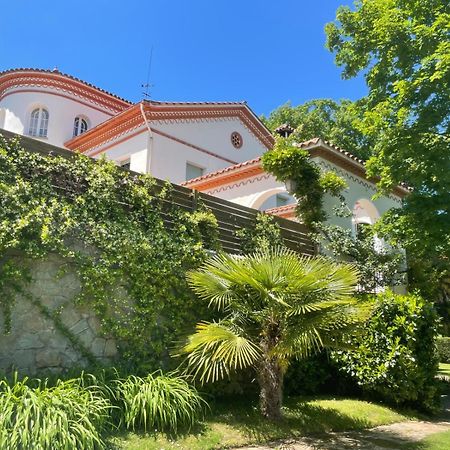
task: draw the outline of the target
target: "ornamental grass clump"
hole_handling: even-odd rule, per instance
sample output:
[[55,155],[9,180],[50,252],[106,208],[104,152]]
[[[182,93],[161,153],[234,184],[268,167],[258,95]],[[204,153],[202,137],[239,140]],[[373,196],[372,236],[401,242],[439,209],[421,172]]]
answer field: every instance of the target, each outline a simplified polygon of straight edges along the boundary
[[202,415],[204,408],[208,405],[201,397],[195,388],[189,385],[184,378],[170,374],[165,375],[159,371],[142,378],[132,375],[123,380],[118,380],[116,384],[117,390],[116,397],[123,412],[123,419],[127,429],[134,429],[154,430],[175,433],[181,429],[190,429]]
[[81,378],[64,381],[58,380],[54,386],[49,387],[47,381],[25,379],[9,383],[6,379],[0,380],[0,449],[5,450],[44,450],[53,449],[64,450],[75,449],[79,450],[104,449],[105,445],[101,433],[107,425],[111,407],[110,403],[101,393],[101,389],[95,386],[85,386]]

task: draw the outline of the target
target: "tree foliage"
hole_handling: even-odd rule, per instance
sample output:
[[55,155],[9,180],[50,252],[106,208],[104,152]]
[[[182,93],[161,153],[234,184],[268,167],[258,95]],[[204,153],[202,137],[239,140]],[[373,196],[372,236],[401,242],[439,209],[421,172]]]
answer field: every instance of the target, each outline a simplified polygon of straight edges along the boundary
[[357,127],[363,116],[364,106],[364,101],[353,102],[345,99],[339,102],[329,99],[315,99],[296,106],[287,103],[272,111],[268,118],[261,117],[265,124],[273,133],[280,125],[287,124],[295,130],[293,134],[297,142],[301,142],[318,137],[328,141],[358,156],[363,159],[367,159],[371,154],[371,140]]
[[375,292],[383,286],[394,286],[406,283],[405,276],[405,255],[397,248],[390,247],[379,241],[379,238],[375,235],[373,227],[369,225],[363,227],[360,225],[360,229],[354,236],[350,229],[344,229],[339,226],[322,223],[317,225],[317,232],[314,237],[321,249],[336,258],[346,261],[350,260],[358,269],[360,276],[358,290],[361,293]]
[[336,21],[326,26],[328,48],[336,54],[336,63],[343,68],[343,78],[351,78],[363,72],[370,92],[365,99],[367,107],[359,128],[373,143],[373,153],[367,165],[369,175],[381,177],[379,184],[381,192],[387,192],[404,180],[414,191],[406,198],[403,208],[390,211],[379,224],[379,232],[383,231],[407,249],[418,260],[423,260],[422,269],[430,272],[430,277],[449,281],[450,221],[449,215],[450,195],[450,5],[448,0],[360,0],[355,3],[355,8],[342,7],[337,11]]
[[363,390],[389,402],[399,405],[405,404],[430,410],[436,408],[439,400],[435,378],[438,366],[438,360],[435,348],[435,340],[437,333],[437,316],[432,304],[415,295],[401,296],[388,291],[378,295],[375,299],[377,303],[374,313],[365,327],[366,333],[353,343],[352,351],[333,351],[333,358],[338,361],[344,371],[357,381]]
[[292,136],[288,138],[278,138],[273,149],[262,156],[262,162],[264,169],[273,174],[281,182],[291,182],[293,193],[297,200],[297,204],[296,211],[300,219],[309,227],[314,228],[316,224],[323,221],[327,218],[327,214],[323,208],[323,198],[326,192],[334,196],[339,196],[342,190],[346,187],[346,181],[332,172],[328,172],[322,173],[318,165],[314,163],[311,159],[308,151],[299,147],[295,142],[296,137]]

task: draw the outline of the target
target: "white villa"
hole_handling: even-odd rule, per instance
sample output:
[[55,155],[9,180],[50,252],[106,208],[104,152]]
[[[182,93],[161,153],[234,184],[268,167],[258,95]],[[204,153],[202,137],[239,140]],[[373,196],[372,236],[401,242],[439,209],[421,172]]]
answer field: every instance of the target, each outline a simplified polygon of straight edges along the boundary
[[[0,128],[34,138],[93,157],[104,155],[119,165],[141,173],[145,173],[240,204],[294,220],[295,199],[289,195],[284,185],[262,169],[260,156],[274,145],[273,136],[246,103],[233,102],[193,103],[144,100],[134,104],[88,83],[55,70],[15,69],[0,72]],[[375,190],[374,181],[367,178],[363,162],[351,154],[320,139],[313,139],[298,145],[306,149],[321,168],[334,171],[347,180],[349,188],[345,194],[348,204],[353,206],[353,218],[340,219],[340,225],[355,229],[358,223],[373,223],[389,208],[399,206],[408,189],[399,185],[391,195],[371,200]],[[327,207],[332,208],[331,199],[327,199]]]

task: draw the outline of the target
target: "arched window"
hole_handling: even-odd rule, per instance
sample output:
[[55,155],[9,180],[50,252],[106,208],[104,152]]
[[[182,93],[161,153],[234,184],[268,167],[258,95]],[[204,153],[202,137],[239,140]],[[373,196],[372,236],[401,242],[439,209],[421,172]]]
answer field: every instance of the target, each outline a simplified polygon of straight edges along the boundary
[[35,108],[31,113],[30,119],[29,134],[30,136],[43,137],[47,137],[48,124],[49,118],[49,114],[47,110],[43,108]]
[[73,134],[73,138],[87,131],[88,127],[88,125],[87,120],[81,117],[77,116],[74,120]]

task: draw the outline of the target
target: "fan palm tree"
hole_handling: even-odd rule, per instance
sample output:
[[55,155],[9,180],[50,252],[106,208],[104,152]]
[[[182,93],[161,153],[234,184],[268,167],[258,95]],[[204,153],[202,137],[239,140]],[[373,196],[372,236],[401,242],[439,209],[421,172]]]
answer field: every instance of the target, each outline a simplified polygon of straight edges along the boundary
[[213,382],[227,375],[230,371],[250,367],[255,368],[260,389],[260,406],[262,415],[275,421],[281,417],[283,375],[290,359],[305,357],[323,348],[339,345],[354,328],[368,317],[371,308],[352,297],[358,278],[358,273],[354,266],[335,262],[323,257],[307,258],[285,249],[273,249],[259,252],[244,257],[221,254],[212,257],[197,270],[187,273],[188,283],[199,298],[208,301],[210,306],[222,311],[223,318],[213,322],[201,322],[197,324],[196,331],[182,348],[188,371],[202,382]]

